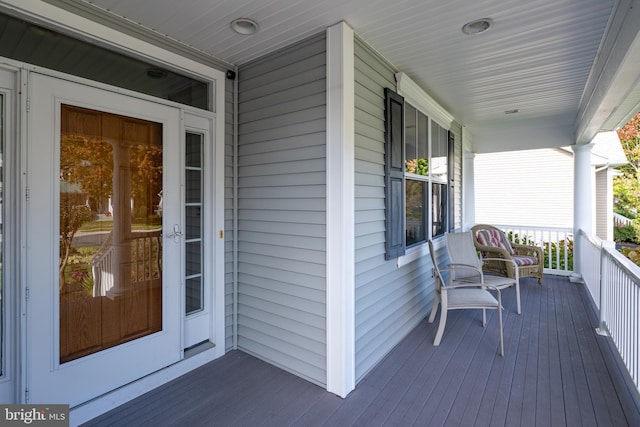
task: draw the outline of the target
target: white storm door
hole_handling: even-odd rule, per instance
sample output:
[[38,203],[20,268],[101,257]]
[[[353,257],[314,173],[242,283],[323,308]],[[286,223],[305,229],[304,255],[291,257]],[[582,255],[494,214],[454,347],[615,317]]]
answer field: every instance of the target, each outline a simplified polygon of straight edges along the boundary
[[182,316],[181,297],[182,231],[180,181],[181,137],[179,109],[110,91],[38,74],[31,73],[29,81],[29,99],[27,169],[28,190],[27,213],[27,352],[26,383],[29,403],[66,403],[73,407],[176,362],[182,358]]

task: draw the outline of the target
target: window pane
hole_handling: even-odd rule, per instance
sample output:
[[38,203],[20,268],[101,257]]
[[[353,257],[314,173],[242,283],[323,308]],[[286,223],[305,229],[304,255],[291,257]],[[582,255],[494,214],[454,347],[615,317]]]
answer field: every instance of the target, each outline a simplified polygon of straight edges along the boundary
[[432,132],[431,175],[433,182],[446,183],[448,170],[447,166],[448,144],[447,131],[435,122],[432,122]]
[[427,206],[426,201],[426,195],[427,183],[423,181],[419,181],[407,179],[406,182],[406,245],[409,246],[421,242],[426,241],[426,217],[427,213],[425,207]]
[[[0,56],[6,57],[82,77],[89,79],[202,109],[209,109],[209,88],[207,83],[175,72],[167,68],[163,68],[84,41],[67,36],[0,13],[0,27],[3,31],[0,46]],[[60,55],[51,53],[60,51]]]
[[416,129],[416,109],[405,103],[405,171],[411,173],[416,173],[416,163],[417,153],[416,138],[417,134]]
[[444,234],[446,229],[447,217],[446,219],[447,211],[447,189],[446,184],[442,184],[434,183],[432,186],[432,215],[433,219],[432,226],[432,237],[435,237]]

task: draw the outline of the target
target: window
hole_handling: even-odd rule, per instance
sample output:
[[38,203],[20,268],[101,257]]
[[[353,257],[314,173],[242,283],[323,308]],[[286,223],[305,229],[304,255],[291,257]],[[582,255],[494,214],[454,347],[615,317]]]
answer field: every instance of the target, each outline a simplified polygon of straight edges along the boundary
[[[386,182],[387,260],[403,255],[406,248],[422,244],[428,239],[443,235],[449,228],[451,210],[449,194],[452,157],[453,138],[450,132],[392,91],[388,89],[386,103]],[[399,157],[402,157],[403,170],[400,174],[397,167]],[[398,189],[398,182],[403,182],[401,195]]]

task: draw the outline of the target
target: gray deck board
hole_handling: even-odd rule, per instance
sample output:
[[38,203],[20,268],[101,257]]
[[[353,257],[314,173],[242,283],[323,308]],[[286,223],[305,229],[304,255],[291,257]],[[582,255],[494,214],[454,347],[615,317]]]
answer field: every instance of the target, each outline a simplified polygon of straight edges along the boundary
[[346,399],[341,399],[308,382],[244,353],[235,351],[89,422],[86,426],[294,426],[299,427],[322,426],[493,426],[640,425],[640,408],[634,386],[624,374],[610,340],[596,335],[597,317],[584,287],[559,277],[545,276],[543,287],[528,278],[521,281],[523,315],[516,314],[513,290],[503,290],[505,349],[505,358],[498,354],[497,312],[488,312],[488,325],[482,329],[481,313],[467,310],[451,312],[440,347],[432,346],[438,321],[428,325],[426,319],[372,370]]

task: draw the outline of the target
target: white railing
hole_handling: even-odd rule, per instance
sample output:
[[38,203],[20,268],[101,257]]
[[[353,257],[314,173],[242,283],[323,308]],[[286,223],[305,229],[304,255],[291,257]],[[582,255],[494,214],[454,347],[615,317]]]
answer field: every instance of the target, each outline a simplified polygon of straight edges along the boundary
[[581,231],[578,247],[582,277],[599,312],[599,333],[610,336],[622,359],[636,387],[640,392],[640,268],[616,250],[612,242],[604,242]]
[[[132,232],[130,241],[131,245],[131,260],[127,263],[130,270],[129,283],[138,283],[160,278],[161,272],[162,235],[160,230]],[[114,260],[114,248],[111,234],[91,261],[94,286],[93,291],[94,297],[106,295],[115,285],[116,269],[121,268]]]
[[614,226],[616,227],[620,227],[624,226],[629,225],[633,222],[633,220],[622,215],[615,213],[613,214],[613,218]]
[[506,233],[512,242],[519,244],[532,244],[543,248],[545,252],[544,274],[566,275],[570,275],[573,271],[573,228],[520,226],[516,225],[495,225]]

